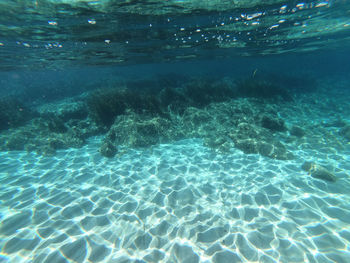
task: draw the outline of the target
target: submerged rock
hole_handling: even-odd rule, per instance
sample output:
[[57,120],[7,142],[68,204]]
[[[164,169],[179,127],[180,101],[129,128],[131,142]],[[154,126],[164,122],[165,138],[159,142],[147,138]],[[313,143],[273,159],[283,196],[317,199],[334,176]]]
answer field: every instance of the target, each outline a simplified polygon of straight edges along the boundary
[[274,132],[282,132],[287,130],[285,124],[283,120],[279,118],[273,117],[266,115],[264,115],[261,120],[261,126],[270,130]]
[[103,141],[103,144],[112,145],[116,148],[121,145],[129,147],[146,147],[160,143],[163,143],[175,140],[175,139],[179,138],[178,130],[174,129],[174,124],[169,120],[164,118],[132,113],[128,113],[130,114],[118,116],[106,135]]
[[51,155],[58,149],[79,148],[85,144],[85,139],[91,136],[99,133],[98,127],[88,120],[77,120],[64,123],[60,120],[54,122],[49,119],[42,118],[36,118],[30,121],[25,125],[18,128],[9,129],[0,133],[0,151],[18,150],[35,151],[40,154]]
[[100,148],[100,152],[103,156],[111,158],[112,157],[114,157],[117,152],[117,148],[111,143],[107,141],[102,144]]
[[52,118],[48,120],[47,121],[47,125],[49,129],[51,132],[62,133],[66,133],[68,130],[63,121],[59,118]]
[[254,154],[258,153],[258,145],[257,141],[256,141],[252,139],[244,139],[242,140],[237,140],[235,143],[236,148],[240,149],[241,150],[246,154]]
[[312,162],[304,162],[302,166],[301,167],[303,170],[308,172],[311,176],[315,178],[324,180],[332,182],[335,182],[336,180],[336,176],[326,168],[320,165],[316,164]]
[[246,120],[238,124],[235,129],[231,129],[228,135],[232,140],[236,148],[241,150],[247,154],[257,154],[274,159],[284,160],[293,159],[294,157],[292,153],[288,151],[282,142],[276,137],[274,137],[274,132],[269,129],[265,129],[253,123],[257,117],[253,114],[250,116],[245,115]]
[[[55,150],[82,146],[88,137],[98,134],[106,134],[100,146],[100,153],[107,157],[112,157],[124,147],[147,147],[161,143],[166,143],[186,138],[202,138],[206,146],[216,151],[227,153],[233,148],[239,149],[248,154],[259,154],[269,158],[283,160],[292,159],[293,155],[288,149],[285,134],[279,133],[287,130],[284,120],[278,116],[279,108],[279,98],[284,94],[284,90],[264,82],[245,82],[235,90],[233,81],[227,79],[223,81],[205,78],[198,79],[171,86],[161,86],[152,80],[149,84],[136,81],[127,86],[101,89],[82,96],[39,106],[36,110],[40,116],[32,119],[19,128],[4,131],[0,132],[0,150],[24,150],[52,154]],[[139,86],[143,84],[147,85],[140,91]],[[294,134],[301,134],[301,130],[296,130]],[[272,101],[268,98],[276,98]]]
[[297,126],[293,126],[290,131],[290,134],[297,137],[301,138],[301,137],[305,136],[305,132],[301,127]]
[[86,104],[82,101],[79,100],[84,98],[75,97],[77,98],[68,98],[57,102],[40,105],[37,109],[41,117],[45,119],[58,119],[65,123],[66,122],[73,119],[78,120],[82,120],[87,118],[88,114]]
[[339,133],[346,139],[349,141],[350,141],[350,125],[347,125],[341,129]]

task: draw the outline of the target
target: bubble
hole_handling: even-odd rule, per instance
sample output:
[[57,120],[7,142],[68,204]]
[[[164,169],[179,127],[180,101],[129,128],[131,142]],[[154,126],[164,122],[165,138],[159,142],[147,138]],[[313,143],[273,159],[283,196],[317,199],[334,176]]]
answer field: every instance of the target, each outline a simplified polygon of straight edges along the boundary
[[55,26],[59,24],[55,21],[48,21],[48,24],[51,25]]
[[327,6],[330,4],[327,2],[321,2],[315,5],[316,8],[321,7]]
[[273,25],[269,27],[269,29],[273,29],[279,27],[279,25],[275,24],[277,25]]

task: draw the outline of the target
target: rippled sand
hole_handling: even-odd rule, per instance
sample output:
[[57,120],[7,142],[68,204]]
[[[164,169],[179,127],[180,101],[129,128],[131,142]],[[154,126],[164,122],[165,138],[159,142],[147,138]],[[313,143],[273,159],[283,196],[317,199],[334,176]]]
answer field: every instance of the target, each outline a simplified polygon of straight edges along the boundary
[[303,160],[309,158],[310,152],[294,150],[298,157],[290,161],[278,161],[256,155],[246,155],[234,148],[231,153],[223,155],[204,147],[201,140],[186,140],[167,145],[155,146],[147,150],[129,150],[125,153],[112,159],[102,158],[98,151],[100,138],[96,137],[85,147],[77,150],[61,151],[54,157],[45,157],[19,152],[1,153],[0,164],[1,169],[0,204],[2,222],[0,232],[1,262],[221,262],[347,262],[350,257],[350,181],[344,170],[349,171],[350,152],[340,156],[338,166],[344,169],[337,173],[338,182],[332,183],[312,178],[300,168]]

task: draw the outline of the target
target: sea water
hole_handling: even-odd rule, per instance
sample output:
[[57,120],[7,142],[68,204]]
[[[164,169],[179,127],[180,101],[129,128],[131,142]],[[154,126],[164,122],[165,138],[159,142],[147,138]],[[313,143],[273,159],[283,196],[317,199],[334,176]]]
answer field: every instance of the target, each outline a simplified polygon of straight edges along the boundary
[[27,0],[0,2],[0,262],[222,262],[350,262],[350,33],[349,3],[345,1],[228,1],[222,0],[150,1]]

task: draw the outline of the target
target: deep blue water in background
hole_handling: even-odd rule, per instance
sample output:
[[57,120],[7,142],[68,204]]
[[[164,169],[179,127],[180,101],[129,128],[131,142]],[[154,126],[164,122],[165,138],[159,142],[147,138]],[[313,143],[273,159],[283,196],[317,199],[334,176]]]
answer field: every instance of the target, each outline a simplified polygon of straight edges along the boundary
[[349,70],[349,2],[340,0],[324,1],[271,1],[267,4],[256,1],[238,1],[233,4],[229,1],[152,1],[95,1],[37,0],[35,1],[3,1],[0,5],[0,23],[3,27],[0,36],[0,75],[1,91],[6,93],[19,89],[32,89],[34,93],[39,89],[55,90],[51,96],[62,96],[78,93],[80,89],[88,89],[111,82],[130,79],[145,79],[161,74],[205,75],[238,77],[248,77],[257,69],[259,75],[270,74],[283,75],[314,74],[314,77],[346,74]]
[[[211,76],[221,78],[225,77],[240,78],[246,78],[251,76],[257,68],[257,75],[272,74],[284,76],[289,75],[296,76],[305,75],[309,75],[315,78],[332,77],[340,79],[344,79],[349,78],[350,66],[350,49],[341,50],[319,51],[308,53],[287,54],[252,57],[235,57],[227,59],[219,59],[191,61],[184,61],[169,63],[159,63],[118,66],[84,66],[51,70],[13,70],[0,72],[1,95],[7,95],[17,91],[25,90],[30,93],[33,91],[33,99],[41,95],[35,91],[47,90],[48,100],[58,99],[80,94],[83,92],[131,80],[144,80],[153,79],[163,75],[174,74],[182,75],[190,77]],[[138,88],[142,89],[142,85]]]

